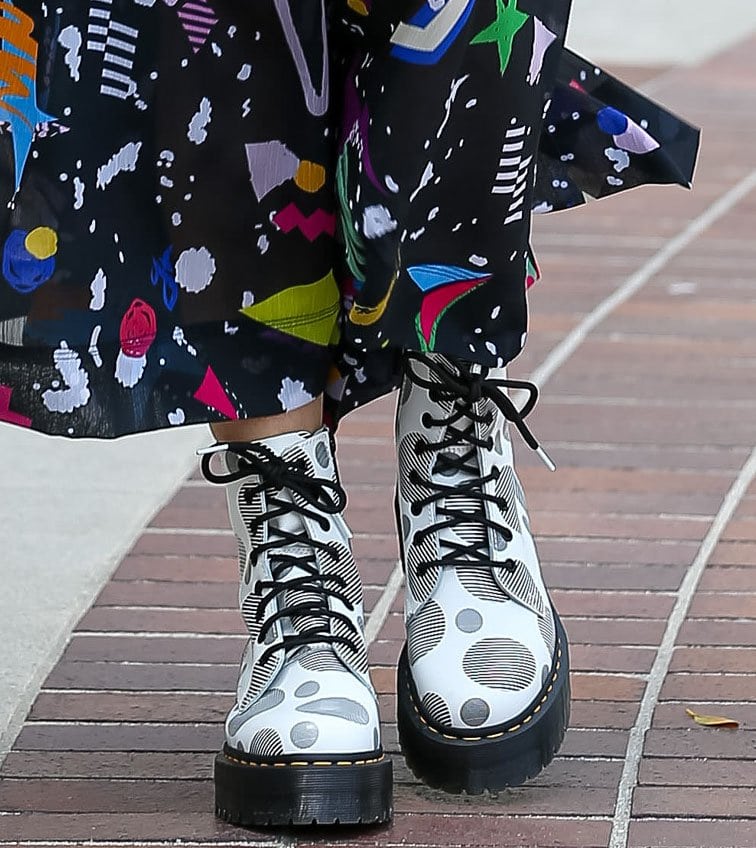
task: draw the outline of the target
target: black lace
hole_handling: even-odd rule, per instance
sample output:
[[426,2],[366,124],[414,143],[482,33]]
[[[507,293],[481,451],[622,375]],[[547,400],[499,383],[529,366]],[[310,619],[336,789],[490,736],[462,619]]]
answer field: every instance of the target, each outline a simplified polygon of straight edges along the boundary
[[[488,368],[458,361],[453,362],[457,372],[450,369],[442,360],[419,353],[407,352],[404,359],[405,378],[428,391],[430,399],[435,402],[453,401],[453,408],[447,417],[435,418],[426,412],[420,420],[424,427],[445,426],[445,437],[439,442],[420,443],[415,447],[418,454],[433,452],[438,454],[432,470],[436,473],[465,471],[471,477],[461,484],[449,485],[424,479],[412,468],[408,479],[413,485],[430,490],[430,494],[412,501],[410,509],[414,515],[419,515],[422,509],[432,503],[437,503],[436,514],[443,519],[421,529],[415,534],[415,542],[419,543],[432,534],[473,521],[497,532],[509,543],[513,537],[512,530],[488,518],[485,511],[486,502],[494,503],[506,512],[508,504],[505,498],[483,491],[484,484],[499,479],[502,471],[495,465],[489,474],[481,476],[476,454],[478,448],[489,450],[493,448],[493,438],[482,439],[475,435],[475,424],[491,424],[493,413],[476,413],[474,404],[483,399],[491,400],[509,422],[515,425],[528,445],[536,451],[541,447],[523,420],[535,407],[538,397],[538,389],[534,384],[523,381],[488,377]],[[461,565],[505,568],[511,572],[518,566],[512,558],[502,562],[492,562],[487,540],[464,544],[441,538],[440,545],[447,551],[437,560],[422,563],[416,568],[420,576],[434,566],[456,566]],[[464,511],[440,502],[451,495],[464,496],[476,503],[476,511]],[[506,389],[527,391],[528,398],[521,410],[517,408],[506,393]],[[413,361],[421,363],[438,379],[434,380],[423,378],[411,366]],[[444,453],[448,448],[469,448],[463,453]]]
[[[276,622],[282,619],[306,615],[322,618],[302,633],[287,635],[264,651],[259,660],[263,665],[273,653],[283,650],[287,652],[309,644],[345,644],[354,652],[359,646],[348,636],[335,635],[330,632],[330,620],[341,620],[356,637],[358,630],[350,617],[329,607],[329,597],[339,599],[351,612],[355,608],[343,591],[347,581],[339,575],[321,576],[315,552],[320,551],[335,560],[340,554],[334,546],[309,537],[306,531],[292,533],[270,525],[267,543],[260,545],[253,554],[258,557],[270,551],[271,580],[256,580],[253,590],[261,599],[256,610],[256,619],[263,624],[256,639],[261,645]],[[249,504],[260,493],[265,492],[268,511],[250,520],[248,528],[252,536],[261,525],[293,512],[316,521],[326,532],[331,525],[327,515],[341,514],[346,504],[346,494],[340,485],[326,478],[317,478],[308,473],[303,462],[286,460],[278,456],[265,445],[253,443],[226,443],[223,448],[238,458],[238,469],[220,474],[211,469],[212,454],[202,455],[202,473],[209,482],[216,484],[229,484],[257,475],[259,484],[245,486],[244,495]],[[283,598],[292,589],[318,596],[316,600],[286,605]],[[311,550],[301,555],[275,552],[291,545],[305,545]],[[303,505],[281,498],[280,493],[285,489],[303,501]],[[294,568],[306,573],[289,579],[285,576]],[[277,601],[278,609],[266,617],[266,610]]]

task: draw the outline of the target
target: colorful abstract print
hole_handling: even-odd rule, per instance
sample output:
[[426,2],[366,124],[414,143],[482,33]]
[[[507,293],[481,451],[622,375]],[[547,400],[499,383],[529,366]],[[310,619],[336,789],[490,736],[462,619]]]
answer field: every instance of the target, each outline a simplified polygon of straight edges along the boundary
[[100,0],[54,5],[0,0],[0,191],[2,198],[0,309],[0,420],[52,434],[103,438],[172,426],[274,414],[295,408],[325,391],[332,420],[395,386],[403,349],[433,350],[490,365],[503,365],[520,352],[526,333],[526,288],[538,277],[529,242],[530,212],[562,209],[648,182],[690,183],[698,137],[692,128],[563,48],[570,0],[254,0]]

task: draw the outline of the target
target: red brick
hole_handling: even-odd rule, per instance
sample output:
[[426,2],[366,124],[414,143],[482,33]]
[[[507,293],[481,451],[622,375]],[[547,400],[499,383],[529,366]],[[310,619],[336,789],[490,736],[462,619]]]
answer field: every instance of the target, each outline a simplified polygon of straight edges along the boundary
[[421,787],[399,785],[394,794],[395,811],[409,814],[436,813],[494,814],[499,816],[524,815],[582,815],[587,808],[596,815],[610,815],[613,811],[616,794],[615,787],[597,788],[573,785],[551,786],[544,788],[531,786],[499,792],[496,798],[468,797],[461,804],[459,797]]
[[56,725],[32,723],[24,727],[14,745],[14,750],[51,751],[80,751],[215,752],[220,749],[223,741],[223,727],[219,724],[172,725],[168,726],[144,724],[132,725],[108,724],[64,724]]
[[144,580],[178,582],[236,582],[239,574],[237,560],[231,555],[225,557],[199,556],[195,557],[176,555],[129,555],[123,561],[116,571],[113,578],[116,581]]
[[[641,764],[639,784],[646,786],[684,787],[756,787],[756,760],[709,760],[693,761],[681,759],[663,759],[645,758]],[[710,812],[708,803],[705,811]],[[665,797],[666,789],[661,797]]]
[[234,537],[230,531],[221,535],[184,534],[174,533],[145,533],[137,541],[132,549],[131,554],[137,556],[171,556],[182,557],[186,556],[215,558],[220,557],[235,560],[238,553]]
[[373,667],[370,672],[372,681],[376,691],[380,694],[386,694],[395,693],[396,689],[396,672],[395,668],[389,667]]
[[45,688],[156,691],[187,690],[232,692],[236,687],[238,664],[198,666],[194,665],[148,663],[133,665],[102,662],[64,662],[57,665],[45,682]]
[[242,635],[246,633],[240,614],[237,610],[178,610],[169,608],[156,610],[136,608],[93,608],[85,615],[77,626],[78,632],[93,631],[144,632],[225,634]]
[[624,757],[627,749],[627,734],[624,730],[612,729],[580,729],[572,727],[568,730],[564,743],[560,751],[560,755],[566,757],[574,756],[585,757]]
[[246,640],[246,635],[230,636],[214,636],[178,638],[171,636],[146,637],[136,634],[124,636],[78,633],[72,638],[63,655],[64,661],[97,662],[199,663],[233,664],[239,660]]
[[79,721],[155,722],[195,723],[222,722],[233,703],[233,695],[220,696],[215,693],[190,694],[150,692],[134,694],[100,691],[95,698],[91,693],[43,692],[37,698],[30,713],[30,720]]
[[734,848],[738,846],[749,848],[753,845],[753,830],[754,824],[752,819],[728,820],[714,820],[710,821],[695,818],[684,821],[667,821],[661,820],[635,821],[631,823],[629,837],[629,848],[647,848],[652,845],[656,848]]
[[657,815],[666,817],[677,816],[700,816],[702,809],[706,811],[706,817],[745,818],[752,815],[756,801],[756,788],[728,787],[698,787],[694,793],[688,787],[682,788],[666,786],[663,791],[649,787],[638,787],[635,792],[633,808],[634,815],[639,816]]
[[570,674],[572,689],[572,697],[576,700],[589,700],[594,701],[607,700],[614,701],[618,700],[637,701],[645,688],[645,682],[639,679],[608,674],[582,674],[578,672]]
[[675,650],[671,666],[671,671],[686,671],[742,673],[756,673],[756,648],[704,647],[687,648],[679,647]]
[[[576,468],[572,467],[560,468],[555,475],[540,464],[527,469],[520,475],[528,492],[538,491],[565,492],[612,492],[625,494],[633,492],[644,494],[651,492],[680,495],[695,492],[723,495],[731,482],[731,476],[724,474],[699,473],[686,471],[662,472],[645,469],[605,468],[593,466],[587,462]],[[583,351],[600,348],[602,356],[616,348],[617,344],[608,344],[589,340],[583,347]],[[686,357],[686,374],[689,363]]]
[[[399,845],[409,848],[437,848],[441,845],[488,848],[519,848],[538,845],[554,848],[605,848],[610,828],[608,822],[597,820],[578,820],[544,816],[524,817],[489,814],[457,814],[446,812],[433,814],[399,814],[388,828],[377,830],[363,830],[358,834],[338,831],[338,848],[364,848],[368,846]],[[333,843],[334,835],[329,832],[305,842],[307,837],[298,843],[298,848],[322,848]],[[458,809],[463,809],[463,802],[457,798]]]
[[177,781],[212,778],[214,755],[210,753],[136,752],[125,752],[117,751],[103,752],[91,751],[81,752],[51,751],[10,752],[0,769],[2,777],[31,778],[126,779],[169,779]]
[[621,540],[701,540],[708,530],[708,522],[686,518],[661,518],[654,516],[604,516],[591,514],[564,512],[548,512],[538,511],[533,514],[532,523],[533,532],[540,537],[566,537],[609,538]]
[[626,616],[639,618],[666,619],[670,612],[675,600],[673,595],[656,592],[567,591],[555,589],[551,594],[555,605],[562,616],[599,616],[603,617]]
[[[691,720],[688,729],[651,729],[646,736],[645,752],[647,756],[686,758],[741,759],[753,760],[753,753],[756,748],[756,731],[740,729],[732,730],[704,727],[696,725]],[[727,714],[727,710],[715,710]]]
[[689,619],[681,628],[678,643],[682,645],[729,645],[756,646],[756,621],[728,621],[694,620]]
[[213,785],[211,780],[102,780],[52,779],[18,780],[5,777],[0,783],[0,806],[3,810],[40,813],[76,813],[85,815],[89,813],[187,813],[213,809]]
[[68,840],[84,842],[89,846],[98,841],[109,843],[130,840],[163,842],[167,837],[172,840],[216,842],[222,840],[238,840],[241,845],[253,838],[258,843],[269,842],[273,845],[280,845],[277,834],[265,831],[251,832],[220,823],[213,817],[211,808],[196,812],[120,813],[70,814],[30,812],[15,816],[3,817],[3,839],[8,840],[30,840],[36,843],[48,840],[59,844],[62,834]]
[[738,542],[721,542],[716,548],[710,559],[711,565],[740,565],[753,566],[756,562],[756,543]]
[[666,625],[666,621],[621,618],[596,620],[588,619],[563,618],[564,625],[571,642],[576,644],[580,643],[598,645],[627,645],[656,646],[660,642]]
[[690,702],[678,703],[669,703],[663,702],[657,705],[654,715],[654,727],[690,729],[691,725],[691,719],[685,712],[686,707],[700,714],[709,715],[722,715],[736,719],[745,727],[753,727],[756,723],[756,702],[729,703],[725,704],[714,703],[704,700]]
[[[689,614],[691,618],[737,618],[741,619],[748,618],[756,619],[756,591],[752,594],[732,594],[700,592],[695,596],[691,605]],[[756,573],[754,579],[754,589],[756,589]]]
[[580,644],[571,644],[570,649],[570,667],[575,671],[597,671],[606,672],[647,673],[650,669],[656,653],[655,649],[642,647],[599,646]]
[[163,606],[201,608],[210,609],[215,608],[236,609],[238,601],[238,589],[236,583],[166,582],[144,580],[146,581],[115,581],[106,585],[95,602],[95,606]]
[[637,715],[637,706],[636,702],[573,700],[571,707],[570,726],[577,729],[582,728],[627,729],[633,726]]
[[642,541],[638,543],[626,540],[585,541],[578,539],[563,539],[558,541],[545,539],[539,542],[539,551],[545,559],[558,562],[592,562],[645,565],[650,564],[673,565],[689,565],[695,557],[698,547],[695,543],[681,542],[670,543]]
[[709,565],[706,570],[699,585],[700,591],[745,592],[753,592],[756,579],[752,568],[720,567]]
[[547,585],[553,589],[594,589],[623,591],[624,590],[649,589],[668,592],[677,589],[685,572],[685,567],[681,565],[645,565],[641,567],[606,563],[570,563],[554,561],[543,561],[543,570]]
[[668,675],[661,692],[661,697],[667,700],[705,699],[718,700],[745,700],[751,698],[756,700],[756,676],[752,675],[719,674],[715,673],[707,674],[695,674],[677,673]]

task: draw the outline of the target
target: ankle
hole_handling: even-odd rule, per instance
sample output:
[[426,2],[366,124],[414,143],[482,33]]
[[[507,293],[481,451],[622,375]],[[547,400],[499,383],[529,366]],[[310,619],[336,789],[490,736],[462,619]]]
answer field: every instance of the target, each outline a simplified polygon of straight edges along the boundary
[[212,435],[220,442],[249,442],[298,431],[313,433],[323,425],[322,396],[319,397],[301,407],[278,415],[211,424]]

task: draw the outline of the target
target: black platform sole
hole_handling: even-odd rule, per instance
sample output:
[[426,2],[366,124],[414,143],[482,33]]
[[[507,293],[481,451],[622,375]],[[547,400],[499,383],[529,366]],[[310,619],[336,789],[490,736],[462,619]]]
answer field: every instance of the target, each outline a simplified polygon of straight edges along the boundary
[[216,816],[230,823],[250,827],[303,825],[378,824],[390,821],[392,814],[393,774],[391,761],[382,754],[372,759],[346,763],[320,764],[257,764],[234,758],[231,752],[222,752],[216,756],[215,769]]
[[486,730],[485,736],[454,734],[432,727],[422,713],[410,674],[406,645],[399,660],[397,715],[400,746],[410,769],[418,778],[431,787],[455,794],[464,793],[475,795],[520,785],[539,774],[551,761],[561,745],[569,722],[570,704],[569,661],[567,637],[555,612],[557,639],[556,655],[549,679],[531,708],[508,724]]

